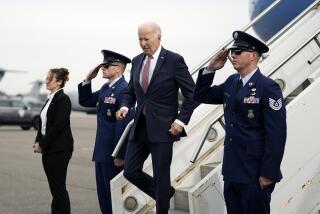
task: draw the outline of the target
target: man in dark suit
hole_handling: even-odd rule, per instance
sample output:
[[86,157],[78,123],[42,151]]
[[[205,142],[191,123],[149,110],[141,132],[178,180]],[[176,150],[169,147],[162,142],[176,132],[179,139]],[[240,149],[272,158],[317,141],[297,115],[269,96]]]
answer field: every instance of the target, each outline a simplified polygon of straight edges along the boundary
[[[129,108],[137,103],[135,122],[130,133],[125,165],[124,170],[124,176],[131,182],[147,194],[156,200],[156,208],[158,214],[164,214],[168,212],[170,198],[174,195],[174,190],[171,186],[170,171],[170,166],[172,158],[172,148],[173,142],[179,140],[180,136],[185,136],[186,134],[183,128],[188,123],[195,106],[192,98],[194,86],[194,82],[190,74],[182,56],[165,49],[160,45],[161,37],[161,29],[156,23],[146,23],[141,25],[138,30],[139,42],[143,52],[137,56],[132,61],[131,78],[129,83],[127,92],[124,96],[121,109],[117,113],[117,118],[121,119],[125,117]],[[150,153],[152,157],[153,171],[153,178],[142,171],[144,162]],[[178,111],[178,94],[180,88],[184,99],[179,113]]]
[[[244,32],[236,31],[232,34],[235,40],[233,46],[229,49],[224,49],[211,59],[207,68],[203,68],[199,72],[195,90],[194,99],[202,103],[213,104],[223,104],[224,108],[225,126],[226,130],[222,171],[224,178],[224,195],[228,214],[263,214],[270,213],[270,206],[271,194],[275,186],[275,183],[280,181],[282,177],[280,167],[284,151],[286,136],[286,113],[282,93],[280,88],[276,82],[262,74],[257,66],[260,56],[269,50],[267,46],[259,40]],[[233,66],[238,73],[231,75],[223,84],[211,86],[216,71],[222,68],[226,61],[230,49]]]
[[[124,91],[128,84],[123,76],[126,66],[126,64],[131,62],[130,58],[115,52],[107,50],[101,50],[104,57],[103,62],[91,70],[84,81],[78,85],[79,98],[79,102],[82,106],[89,107],[97,107],[97,125],[96,140],[92,159],[95,163],[97,190],[100,208],[103,214],[112,214],[112,205],[110,187],[110,181],[123,169],[127,140],[115,159],[111,156],[127,124],[133,117],[133,111],[130,111],[130,115],[125,120],[117,121],[115,114],[117,110],[119,110]],[[104,84],[101,89],[92,93],[91,80],[96,77],[101,68],[104,77],[110,81]]]

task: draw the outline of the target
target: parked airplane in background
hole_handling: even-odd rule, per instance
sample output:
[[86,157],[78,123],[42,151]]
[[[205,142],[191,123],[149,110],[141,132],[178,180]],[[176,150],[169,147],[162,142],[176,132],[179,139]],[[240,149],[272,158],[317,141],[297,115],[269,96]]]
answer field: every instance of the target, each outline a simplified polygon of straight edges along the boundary
[[[0,68],[0,83],[6,73],[26,73],[26,71],[16,70],[11,70]],[[7,94],[4,92],[0,91],[0,96],[4,96]]]
[[[42,87],[43,87],[44,82],[40,80],[35,80],[35,81],[31,83],[32,87],[30,91],[26,93],[22,94],[19,94],[15,96],[10,96],[19,98],[25,103],[41,105],[44,103],[47,97],[47,93],[42,93],[40,92]],[[72,104],[72,110],[77,111],[84,112],[89,114],[93,114],[97,112],[95,108],[89,108],[80,106],[78,100],[78,92],[76,91],[69,91],[71,92],[66,92],[70,97]],[[6,73],[27,73],[26,71],[16,70],[11,70],[0,68],[0,83]],[[8,96],[5,92],[1,91],[0,92],[0,96]]]
[[[262,40],[267,41],[273,36],[277,33],[312,3],[316,0],[291,0],[293,1],[287,0],[283,0],[280,4],[263,17],[257,23],[253,25],[253,28]],[[250,0],[250,17],[252,21],[256,17],[276,0]]]
[[0,68],[0,81],[1,81],[5,74],[5,73],[9,72],[7,73],[26,73],[26,71],[16,70],[11,70]]
[[22,98],[20,99],[27,103],[39,103],[43,104],[45,101],[47,97],[47,94],[45,93],[40,93],[41,88],[44,82],[40,80],[35,80],[37,81],[31,82],[32,86],[31,90],[28,92],[24,94],[19,94],[15,96]]
[[78,96],[78,92],[76,91],[66,91],[65,93],[70,97],[72,104],[72,110],[75,111],[84,112],[88,114],[96,114],[96,108],[94,107],[84,107],[79,104]]

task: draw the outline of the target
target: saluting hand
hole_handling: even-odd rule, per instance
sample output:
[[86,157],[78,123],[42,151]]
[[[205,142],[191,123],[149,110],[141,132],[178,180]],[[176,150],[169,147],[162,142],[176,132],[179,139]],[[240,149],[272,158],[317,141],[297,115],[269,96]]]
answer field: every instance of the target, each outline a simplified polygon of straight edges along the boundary
[[173,135],[175,136],[176,135],[180,134],[182,132],[183,128],[183,127],[178,124],[179,123],[173,122],[171,125],[169,132]]
[[208,66],[208,70],[213,71],[221,69],[225,64],[228,58],[229,52],[229,50],[225,48],[224,48],[221,50],[215,55],[213,57],[210,61]]
[[121,120],[126,117],[126,116],[128,112],[128,110],[124,108],[125,109],[120,109],[116,112],[116,116],[117,120]]
[[89,73],[87,75],[86,80],[89,81],[95,78],[97,75],[101,67],[101,65],[97,65],[96,67],[89,71]]

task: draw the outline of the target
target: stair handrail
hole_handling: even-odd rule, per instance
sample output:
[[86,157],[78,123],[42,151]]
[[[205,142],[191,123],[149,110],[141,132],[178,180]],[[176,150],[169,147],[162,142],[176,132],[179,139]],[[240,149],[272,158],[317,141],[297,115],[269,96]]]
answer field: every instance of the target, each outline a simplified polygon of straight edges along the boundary
[[[199,155],[204,144],[208,134],[213,124],[217,123],[215,122],[220,122],[220,123],[225,130],[224,122],[223,124],[222,119],[224,114],[222,110],[221,112],[218,116],[217,119],[213,120],[213,122],[209,123],[205,130],[206,130],[206,134],[204,134],[201,141],[198,145],[196,150],[190,161],[191,163],[195,163]],[[294,56],[303,48],[309,43],[313,40],[317,38],[318,35],[320,35],[320,30],[317,30],[310,38],[306,39],[306,41],[296,49],[284,60],[269,73],[268,74],[267,76],[271,76],[272,75],[282,66]],[[319,56],[320,55],[316,55],[317,59]]]
[[198,144],[197,148],[190,161],[193,165],[195,163],[200,153],[209,133],[212,127],[216,122],[220,122],[220,124],[225,130],[225,126],[222,120],[223,114],[223,112],[222,111],[219,115],[218,119],[214,120],[213,122],[209,123],[205,129],[203,136],[202,134],[202,139],[200,143]]
[[127,136],[128,135],[131,128],[134,122],[134,119],[132,119],[127,125],[124,130],[119,140],[118,141],[116,146],[111,156],[115,158],[119,152]]
[[272,44],[276,41],[284,34],[289,30],[299,21],[307,14],[316,7],[320,6],[320,0],[316,0],[312,3],[303,11],[291,21],[277,33],[273,36],[267,41],[267,45],[271,45]]
[[[270,5],[262,12],[251,21],[251,22],[241,29],[241,30],[245,32],[249,29],[257,22],[268,13],[281,2],[284,0],[277,0]],[[192,70],[191,74],[192,76],[200,69],[206,64],[207,64],[214,55],[218,53],[218,51],[229,46],[234,40],[233,38],[229,38],[226,42],[211,54],[204,60],[200,63],[194,68]]]
[[[316,1],[309,5],[310,6],[301,13],[292,21],[287,25],[273,37],[269,40],[267,44],[269,45],[273,43],[278,39],[291,28],[315,7],[319,4],[320,4],[320,0],[316,0]],[[197,159],[206,140],[208,134],[213,124],[220,120],[222,119],[220,118],[224,116],[223,112],[222,114],[218,116],[218,118],[208,125],[205,130],[206,130],[206,134],[204,135],[203,135],[202,139],[198,145],[190,161],[191,163],[195,163]],[[283,61],[280,65],[273,69],[274,70],[267,75],[270,76],[291,58],[308,43],[313,39],[315,39],[319,31],[317,31],[314,36],[310,39],[309,39],[300,47],[294,51],[293,52],[288,58]],[[264,11],[265,13],[268,8],[272,6],[271,5]],[[245,28],[251,25],[249,23]],[[316,56],[317,59],[320,56]],[[254,19],[252,22],[256,21]],[[221,47],[225,47],[227,46],[223,46]],[[224,125],[221,123],[220,121],[221,125]]]

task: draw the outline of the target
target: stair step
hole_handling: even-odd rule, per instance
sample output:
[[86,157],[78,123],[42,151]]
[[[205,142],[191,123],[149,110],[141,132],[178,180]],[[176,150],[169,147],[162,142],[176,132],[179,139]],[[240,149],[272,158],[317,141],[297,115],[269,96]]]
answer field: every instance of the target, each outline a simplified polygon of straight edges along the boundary
[[214,169],[219,165],[222,163],[220,162],[215,162],[211,163],[208,163],[200,166],[201,179],[202,179],[207,175]]
[[174,201],[174,206],[175,210],[179,211],[188,212],[189,212],[189,207],[188,194],[188,190],[192,188],[194,186],[189,186],[191,187],[186,187],[180,188],[175,190]]

